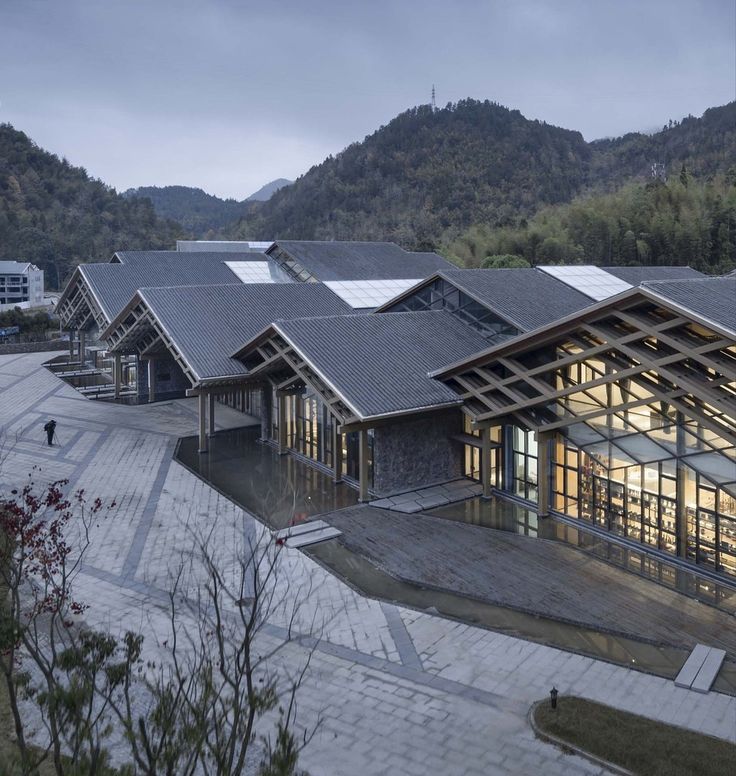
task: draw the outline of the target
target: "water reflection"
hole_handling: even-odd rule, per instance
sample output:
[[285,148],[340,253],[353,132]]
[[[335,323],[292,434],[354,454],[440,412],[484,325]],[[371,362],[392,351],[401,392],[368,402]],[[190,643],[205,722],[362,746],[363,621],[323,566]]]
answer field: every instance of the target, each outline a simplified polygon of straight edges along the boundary
[[281,456],[271,447],[257,442],[260,432],[259,425],[217,433],[209,440],[210,452],[202,456],[197,452],[198,444],[196,436],[181,439],[176,455],[179,461],[248,511],[258,515],[272,528],[282,528],[293,522],[300,522],[311,516],[357,504],[357,491],[344,484],[334,484],[330,476],[288,455]]
[[539,519],[537,514],[518,503],[498,498],[488,500],[477,498],[429,510],[426,514],[451,520],[519,534],[524,536],[554,540],[577,548],[599,559],[730,613],[736,611],[736,589],[728,584],[720,584],[712,579],[704,576],[695,569],[691,570],[643,552],[640,545],[628,546],[607,540],[604,536],[587,529],[584,524],[575,524],[553,517]]

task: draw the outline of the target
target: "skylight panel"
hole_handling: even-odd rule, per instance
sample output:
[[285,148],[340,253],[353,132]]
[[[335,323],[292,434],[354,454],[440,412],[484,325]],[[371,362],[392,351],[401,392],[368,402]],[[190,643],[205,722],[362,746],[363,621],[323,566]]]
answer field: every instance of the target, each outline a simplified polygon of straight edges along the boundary
[[615,295],[623,292],[633,287],[632,285],[598,267],[590,265],[575,266],[540,266],[538,269],[559,280],[574,289],[596,301],[601,301]]
[[284,277],[282,272],[267,261],[226,261],[224,262],[239,280],[245,284],[288,282],[288,278]]
[[418,279],[390,279],[384,280],[339,281],[326,281],[325,285],[354,309],[365,309],[379,307],[418,283]]

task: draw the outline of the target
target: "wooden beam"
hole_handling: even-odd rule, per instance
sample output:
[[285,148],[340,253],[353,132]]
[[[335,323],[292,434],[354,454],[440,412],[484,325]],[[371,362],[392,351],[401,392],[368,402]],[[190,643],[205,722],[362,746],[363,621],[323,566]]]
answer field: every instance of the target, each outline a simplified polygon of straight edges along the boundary
[[208,396],[208,409],[209,431],[209,435],[210,437],[214,436],[216,431],[215,420],[215,393],[211,392]]
[[147,364],[148,390],[148,402],[150,403],[154,402],[156,398],[155,389],[155,376],[156,372],[155,367],[155,358],[149,358]]
[[277,394],[278,406],[278,451],[281,456],[288,452],[287,427],[286,420],[286,395],[279,393]]
[[334,484],[342,483],[342,469],[343,461],[342,436],[341,429],[338,423],[333,418],[332,433],[333,465],[333,478]]
[[208,450],[208,441],[206,431],[207,398],[207,394],[201,391],[198,396],[199,443],[198,452],[201,453],[206,453]]
[[491,427],[481,429],[481,457],[480,461],[482,476],[482,494],[483,498],[487,499],[491,497]]
[[550,489],[551,472],[550,469],[550,442],[554,435],[549,432],[537,432],[538,456],[537,476],[538,480],[538,505],[537,512],[538,516],[543,517],[548,516],[549,512],[551,496]]
[[119,400],[121,392],[122,372],[122,358],[120,353],[113,353],[113,365],[114,387],[114,398]]
[[368,429],[364,428],[359,431],[359,502],[365,502],[369,500],[368,489],[368,458],[369,454],[368,441]]

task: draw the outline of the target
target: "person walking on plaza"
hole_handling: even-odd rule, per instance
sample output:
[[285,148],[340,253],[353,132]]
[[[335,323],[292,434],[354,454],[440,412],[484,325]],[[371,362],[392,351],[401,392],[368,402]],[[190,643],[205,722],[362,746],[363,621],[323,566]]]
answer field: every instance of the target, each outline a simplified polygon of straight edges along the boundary
[[52,446],[55,433],[56,425],[57,425],[55,420],[51,419],[45,424],[43,428],[46,433],[47,437],[47,442],[48,446]]

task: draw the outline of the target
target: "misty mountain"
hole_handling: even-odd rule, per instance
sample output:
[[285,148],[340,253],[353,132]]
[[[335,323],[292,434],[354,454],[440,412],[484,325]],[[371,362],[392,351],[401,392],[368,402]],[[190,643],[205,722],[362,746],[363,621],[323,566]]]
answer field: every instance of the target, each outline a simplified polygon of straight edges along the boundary
[[242,202],[231,198],[225,199],[209,194],[200,188],[176,185],[163,187],[149,186],[129,189],[123,193],[124,197],[142,197],[150,199],[156,212],[160,217],[174,220],[181,224],[193,237],[211,237],[216,235],[224,228],[230,226],[249,212],[257,203],[267,201],[273,193],[291,182],[286,179],[280,178],[266,184]]
[[708,110],[701,119],[691,117],[672,123],[653,135],[633,133],[617,139],[586,142],[580,133],[526,118],[519,112],[488,101],[465,100],[437,111],[424,105],[406,111],[364,139],[309,170],[292,185],[275,193],[268,202],[246,214],[228,235],[245,239],[273,238],[394,240],[406,248],[435,248],[477,223],[491,228],[516,225],[544,206],[565,203],[585,192],[610,190],[627,181],[647,181],[651,176],[651,163],[660,162],[676,175],[684,164],[695,176],[715,175],[736,164],[736,103]]
[[101,181],[91,178],[85,170],[38,147],[27,135],[8,124],[0,124],[0,257],[32,262],[45,271],[47,287],[53,288],[64,282],[76,264],[85,261],[105,261],[117,249],[171,249],[177,239],[186,235],[178,224],[158,217],[147,199],[126,199]]
[[284,187],[289,185],[293,182],[284,178],[279,178],[266,184],[248,197],[246,201],[257,201],[261,202],[269,200],[274,193]]

